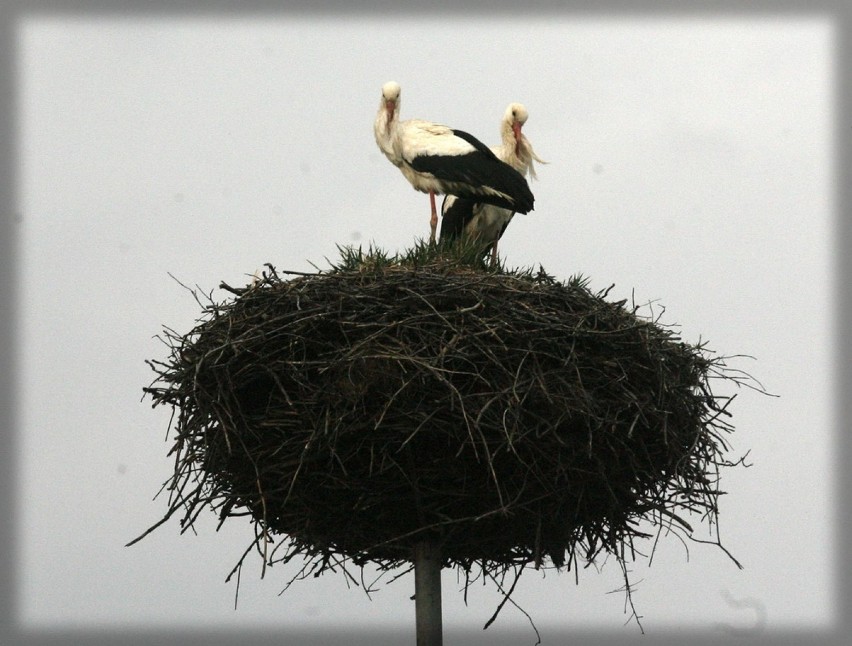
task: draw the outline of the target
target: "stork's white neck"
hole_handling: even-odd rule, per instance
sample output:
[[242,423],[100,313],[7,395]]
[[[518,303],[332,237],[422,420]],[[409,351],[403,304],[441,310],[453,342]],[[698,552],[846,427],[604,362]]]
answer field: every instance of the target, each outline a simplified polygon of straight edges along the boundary
[[392,105],[392,109],[389,109],[388,100],[383,96],[379,106],[374,124],[374,132],[377,144],[382,151],[390,160],[396,164],[394,151],[394,141],[397,136],[399,124],[398,113],[399,115],[399,98],[397,98]]

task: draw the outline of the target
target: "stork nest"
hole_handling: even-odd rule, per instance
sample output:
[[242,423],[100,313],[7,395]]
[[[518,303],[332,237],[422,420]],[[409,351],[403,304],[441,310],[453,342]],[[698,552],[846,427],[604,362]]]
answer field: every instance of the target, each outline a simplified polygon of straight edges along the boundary
[[234,298],[218,303],[207,297],[197,326],[184,336],[167,329],[163,338],[172,351],[167,361],[148,361],[158,377],[145,391],[156,405],[172,406],[175,470],[165,487],[172,492],[168,514],[148,532],[181,510],[183,530],[191,527],[203,508],[214,508],[221,520],[248,515],[254,521],[256,546],[267,564],[303,556],[317,574],[345,559],[386,569],[410,563],[413,544],[424,539],[439,541],[444,566],[495,568],[568,565],[609,553],[622,559],[635,541],[662,526],[692,537],[691,517],[714,524],[718,513],[719,467],[738,464],[725,459],[729,397],[714,396],[711,379],[742,380],[702,345],[687,344],[657,318],[639,316],[637,306],[605,300],[608,292],[593,293],[580,276],[561,283],[543,271],[484,269],[439,252],[415,261],[345,250],[343,264],[311,275],[268,269],[257,283],[240,289],[222,285]]

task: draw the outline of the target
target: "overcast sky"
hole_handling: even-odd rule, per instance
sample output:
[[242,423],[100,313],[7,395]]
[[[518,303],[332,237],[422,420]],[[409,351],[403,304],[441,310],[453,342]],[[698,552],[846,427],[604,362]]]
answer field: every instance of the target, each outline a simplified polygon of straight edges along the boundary
[[[727,634],[765,621],[767,630],[826,629],[836,620],[832,534],[832,303],[834,30],[828,18],[595,19],[568,15],[534,18],[380,18],[126,19],[32,17],[19,28],[19,152],[20,340],[20,623],[32,629],[116,626],[263,627],[414,626],[413,577],[405,577],[369,597],[334,574],[299,583],[277,595],[295,570],[277,566],[261,581],[259,557],[243,569],[238,610],[234,610],[234,586],[223,581],[253,536],[249,522],[230,521],[216,534],[213,512],[200,519],[198,535],[180,536],[177,522],[168,523],[131,549],[123,546],[166,512],[166,498],[151,500],[172,469],[166,436],[170,413],[139,399],[154,376],[143,360],[165,358],[167,350],[155,337],[164,324],[184,334],[200,314],[196,301],[167,274],[225,299],[218,282],[241,284],[265,262],[294,271],[326,266],[339,244],[374,244],[395,251],[428,234],[428,197],[415,191],[378,150],[371,129],[384,81],[402,84],[402,118],[425,118],[465,130],[492,145],[499,142],[498,123],[508,102],[523,102],[531,113],[525,131],[541,158],[535,212],[514,218],[499,247],[508,265],[539,265],[562,279],[582,272],[597,290],[616,284],[609,297],[666,307],[663,322],[679,324],[686,341],[705,339],[716,353],[754,355],[731,363],[757,376],[778,399],[743,390],[733,405],[733,458],[749,451],[754,467],[723,473],[722,537],[745,571],[712,546],[683,545],[673,536],[661,540],[652,566],[633,564],[634,600],[648,634],[678,626]],[[566,574],[527,572],[513,597],[542,629],[594,628],[635,638],[639,630],[624,615],[621,571],[613,559],[601,568]],[[465,608],[454,573],[444,572],[444,625],[480,629],[500,600],[493,588],[474,588]],[[507,605],[490,632],[529,626],[522,613]]]

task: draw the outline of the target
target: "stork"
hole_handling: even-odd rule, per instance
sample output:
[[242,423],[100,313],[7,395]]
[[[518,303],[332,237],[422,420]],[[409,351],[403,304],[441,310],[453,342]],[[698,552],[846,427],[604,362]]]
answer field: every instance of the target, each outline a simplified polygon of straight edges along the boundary
[[[441,240],[451,240],[463,235],[486,242],[483,253],[491,252],[491,263],[496,263],[497,245],[516,211],[470,199],[447,195],[442,205]],[[505,110],[500,127],[502,143],[491,149],[499,159],[507,163],[523,175],[528,175],[533,179],[537,178],[533,162],[547,163],[537,156],[530,142],[521,131],[529,116],[526,107],[519,103],[511,103]]]
[[523,175],[510,165],[502,161],[484,144],[468,133],[435,123],[417,119],[399,121],[401,88],[398,83],[391,81],[382,86],[382,97],[374,125],[375,138],[380,149],[391,162],[398,167],[415,189],[429,194],[431,210],[431,232],[430,241],[434,243],[438,218],[434,194],[452,195],[497,206],[525,214],[533,209],[534,198]]

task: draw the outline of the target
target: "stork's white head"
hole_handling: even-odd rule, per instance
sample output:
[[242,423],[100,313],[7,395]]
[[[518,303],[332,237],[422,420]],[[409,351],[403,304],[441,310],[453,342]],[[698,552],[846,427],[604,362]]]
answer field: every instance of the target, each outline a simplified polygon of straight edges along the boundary
[[501,130],[503,153],[502,159],[524,174],[528,174],[533,178],[537,178],[533,165],[533,160],[542,163],[546,163],[535,154],[529,141],[522,133],[522,128],[529,118],[529,114],[526,107],[519,103],[510,103],[506,109],[501,124]]
[[504,131],[507,129],[511,131],[514,139],[514,143],[516,150],[520,147],[522,138],[521,131],[522,127],[526,122],[529,116],[528,112],[525,106],[519,103],[510,103],[504,114],[503,121],[503,127]]
[[382,86],[382,94],[384,100],[396,100],[399,98],[401,90],[400,86],[397,82],[393,81],[389,81]]
[[511,122],[516,121],[522,125],[528,120],[529,115],[526,107],[520,103],[512,103],[508,105],[503,118]]
[[393,121],[394,115],[398,113],[401,90],[400,85],[394,81],[389,81],[382,86],[382,98],[381,107],[387,112],[387,119],[389,123]]

